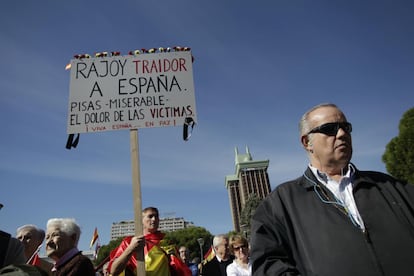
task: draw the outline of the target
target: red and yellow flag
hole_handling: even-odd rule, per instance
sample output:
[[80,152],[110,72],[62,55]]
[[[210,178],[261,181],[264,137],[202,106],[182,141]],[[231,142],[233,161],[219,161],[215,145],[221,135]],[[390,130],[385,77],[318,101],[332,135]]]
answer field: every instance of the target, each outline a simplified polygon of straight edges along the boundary
[[212,260],[215,256],[215,252],[213,248],[213,246],[211,246],[208,251],[204,254],[204,258],[203,262],[204,264]]
[[95,243],[99,237],[98,231],[96,226],[90,243],[90,248],[92,248],[92,247]]

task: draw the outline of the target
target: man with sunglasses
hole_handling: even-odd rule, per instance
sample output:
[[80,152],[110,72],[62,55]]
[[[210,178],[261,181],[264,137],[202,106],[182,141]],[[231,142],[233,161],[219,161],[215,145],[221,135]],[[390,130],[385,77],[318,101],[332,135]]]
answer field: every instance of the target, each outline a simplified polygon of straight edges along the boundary
[[253,275],[291,275],[346,276],[411,275],[414,271],[414,263],[411,256],[414,251],[414,186],[398,180],[384,173],[358,170],[350,161],[352,156],[352,141],[351,137],[352,127],[341,110],[335,104],[322,104],[312,108],[302,116],[300,123],[300,138],[303,148],[308,152],[309,166],[302,176],[294,180],[279,185],[257,208],[251,222],[251,255]]

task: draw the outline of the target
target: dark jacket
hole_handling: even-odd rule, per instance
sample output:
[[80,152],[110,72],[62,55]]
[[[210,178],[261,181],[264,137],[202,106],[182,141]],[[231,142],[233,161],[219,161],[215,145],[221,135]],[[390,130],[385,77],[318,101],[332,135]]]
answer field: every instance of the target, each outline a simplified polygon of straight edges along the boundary
[[93,265],[90,259],[85,256],[80,252],[79,253],[75,255],[69,260],[65,263],[57,267],[57,271],[55,275],[58,276],[95,276],[94,266]]
[[223,261],[220,263],[217,258],[218,257],[214,257],[214,258],[205,264],[202,269],[202,275],[205,276],[225,276],[227,275],[226,271],[226,267],[231,263],[233,262],[233,258],[229,258],[227,261]]
[[413,253],[414,249],[414,186],[402,183],[383,173],[356,170],[353,181],[353,192],[356,204],[367,230],[363,231],[352,223],[343,207],[336,204],[322,202],[334,199],[333,194],[320,183],[308,168],[306,175],[294,180],[280,185],[259,205],[252,219],[251,238],[251,255],[253,275],[292,275],[345,276],[412,275],[414,271]]

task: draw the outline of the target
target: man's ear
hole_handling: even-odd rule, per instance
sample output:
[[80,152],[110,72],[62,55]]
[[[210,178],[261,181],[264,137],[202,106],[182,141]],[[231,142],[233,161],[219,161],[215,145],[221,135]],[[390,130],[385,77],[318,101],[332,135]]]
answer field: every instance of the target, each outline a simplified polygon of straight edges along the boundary
[[313,147],[312,143],[309,138],[309,135],[303,135],[302,137],[301,135],[301,140],[302,146],[303,146],[305,150],[310,151],[311,151]]

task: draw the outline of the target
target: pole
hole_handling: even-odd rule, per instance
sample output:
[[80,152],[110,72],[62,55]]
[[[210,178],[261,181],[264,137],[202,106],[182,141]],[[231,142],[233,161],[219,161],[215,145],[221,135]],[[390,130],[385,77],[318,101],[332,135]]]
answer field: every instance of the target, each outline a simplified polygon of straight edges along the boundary
[[203,238],[198,238],[197,241],[199,243],[200,249],[200,262],[203,262],[203,256],[204,258],[203,254],[203,250],[204,240]]
[[[130,144],[131,154],[132,176],[133,195],[134,207],[135,235],[139,236],[143,235],[142,214],[142,205],[141,194],[140,175],[139,152],[138,129],[130,129]],[[137,260],[137,276],[145,276],[145,266],[144,249],[138,251],[136,256]]]

